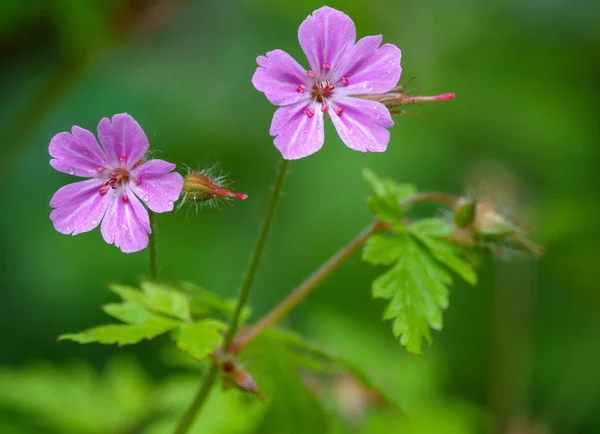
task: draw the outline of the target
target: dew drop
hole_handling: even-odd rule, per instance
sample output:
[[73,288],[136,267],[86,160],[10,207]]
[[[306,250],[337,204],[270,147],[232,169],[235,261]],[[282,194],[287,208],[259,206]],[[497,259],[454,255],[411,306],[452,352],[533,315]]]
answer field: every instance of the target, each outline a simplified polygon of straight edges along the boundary
[[169,206],[173,206],[174,205],[174,201],[173,200],[169,200],[168,203]]
[[96,220],[92,220],[91,223],[92,226],[96,226],[98,223],[98,221]]
[[148,202],[150,198],[150,197],[147,193],[143,198],[144,202]]
[[68,225],[65,229],[66,232],[69,233],[72,231],[71,227],[69,226]]
[[69,168],[68,171],[68,173],[72,175],[74,174],[74,170],[73,168]]

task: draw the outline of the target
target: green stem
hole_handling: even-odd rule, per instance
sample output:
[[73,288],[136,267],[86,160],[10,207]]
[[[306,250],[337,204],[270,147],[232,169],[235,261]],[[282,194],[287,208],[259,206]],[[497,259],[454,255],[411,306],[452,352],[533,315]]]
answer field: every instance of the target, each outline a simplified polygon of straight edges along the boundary
[[151,232],[149,236],[149,254],[150,274],[152,279],[157,279],[158,275],[157,253],[156,230],[156,216],[151,210],[149,213],[149,221]]
[[270,196],[265,217],[262,223],[256,243],[245,275],[242,283],[235,311],[231,319],[228,331],[225,337],[223,347],[226,353],[228,351],[239,326],[241,314],[248,300],[250,290],[255,278],[275,214],[289,163],[289,161],[284,159],[281,162],[275,183]]
[[194,400],[180,421],[174,434],[186,434],[192,425],[205,401],[209,395],[213,385],[217,378],[218,372],[219,371],[217,363],[211,363],[211,366],[203,378]]

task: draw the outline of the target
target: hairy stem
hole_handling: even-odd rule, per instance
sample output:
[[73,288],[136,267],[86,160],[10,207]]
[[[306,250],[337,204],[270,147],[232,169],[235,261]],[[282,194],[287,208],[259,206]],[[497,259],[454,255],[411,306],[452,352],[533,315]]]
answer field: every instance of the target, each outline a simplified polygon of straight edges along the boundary
[[157,250],[157,245],[156,236],[157,238],[156,229],[156,216],[151,210],[149,213],[149,221],[151,232],[149,236],[149,257],[150,275],[152,279],[156,279],[158,276]]
[[203,404],[209,395],[213,385],[216,381],[219,369],[217,363],[211,363],[210,367],[203,378],[199,388],[195,397],[189,408],[181,419],[174,434],[186,434],[192,425],[199,413]]
[[371,235],[383,229],[385,225],[378,221],[369,226],[364,230],[353,240],[341,249],[294,290],[282,301],[256,323],[251,327],[242,332],[240,336],[236,341],[233,348],[237,353],[268,328],[278,322],[307,297],[321,282],[341,265],[361,247]]
[[278,172],[277,177],[270,196],[265,217],[261,226],[256,244],[252,253],[248,267],[242,283],[237,303],[236,308],[230,322],[229,328],[225,337],[223,346],[225,351],[229,350],[230,346],[239,326],[241,314],[247,302],[250,290],[255,278],[275,214],[289,163],[288,160],[282,159]]

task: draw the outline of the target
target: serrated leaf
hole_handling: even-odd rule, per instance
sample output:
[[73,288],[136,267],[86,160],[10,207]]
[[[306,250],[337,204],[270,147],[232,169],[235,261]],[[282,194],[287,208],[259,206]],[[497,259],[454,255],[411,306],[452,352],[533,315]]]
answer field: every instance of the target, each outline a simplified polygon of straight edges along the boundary
[[372,291],[373,297],[391,300],[384,313],[384,319],[394,319],[393,330],[395,336],[400,338],[400,342],[411,352],[415,354],[421,353],[423,338],[431,343],[431,336],[429,328],[442,329],[442,310],[448,306],[448,286],[451,282],[451,278],[410,236],[398,236],[394,238],[397,242],[398,260],[393,267],[374,281],[372,285]]
[[390,178],[380,178],[368,169],[363,170],[363,177],[367,183],[371,186],[375,193],[375,196],[368,198],[367,203],[374,214],[380,219],[384,221],[393,221],[400,220],[403,214],[403,210],[401,206],[401,202],[416,193],[416,188],[410,184],[399,184]]
[[111,344],[126,345],[138,343],[144,339],[151,339],[175,328],[179,326],[179,322],[165,319],[157,319],[139,324],[114,324],[95,327],[76,334],[64,334],[58,337],[59,340],[69,340],[83,344],[95,342],[103,344]]
[[136,303],[143,306],[147,304],[146,302],[146,298],[142,292],[137,288],[128,285],[114,284],[110,284],[109,289],[120,297],[122,300],[131,302]]
[[146,298],[149,308],[157,312],[164,314],[186,321],[191,321],[190,304],[188,298],[182,293],[166,285],[149,281],[142,281],[141,288]]
[[374,265],[388,265],[398,260],[403,251],[402,243],[401,243],[394,237],[379,235],[374,235],[369,238],[365,244],[362,256],[362,260]]
[[195,323],[183,325],[177,338],[177,346],[183,351],[187,353],[192,357],[198,359],[202,359],[214,351],[215,347],[221,344],[223,337],[221,332],[228,327],[223,322],[211,319],[207,319]]
[[150,312],[140,305],[134,302],[127,301],[120,303],[112,303],[102,306],[102,309],[109,315],[125,323],[132,324],[138,324],[143,323],[160,318],[160,317]]
[[462,250],[458,247],[449,243],[438,237],[443,237],[452,234],[452,227],[447,223],[440,219],[431,218],[422,220],[412,225],[408,228],[409,232],[414,236],[428,248],[436,259],[458,274],[462,279],[471,284],[475,285],[477,281],[477,276],[471,265],[461,257]]

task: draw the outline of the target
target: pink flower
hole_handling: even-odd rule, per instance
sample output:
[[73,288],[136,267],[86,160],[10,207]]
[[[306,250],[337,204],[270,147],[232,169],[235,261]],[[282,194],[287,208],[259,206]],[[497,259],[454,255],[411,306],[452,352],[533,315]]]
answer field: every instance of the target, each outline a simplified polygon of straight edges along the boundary
[[61,132],[53,137],[49,146],[52,167],[61,172],[89,179],[64,186],[55,193],[49,204],[54,209],[49,216],[59,233],[75,235],[92,230],[102,222],[101,232],[105,241],[118,247],[125,253],[134,252],[144,249],[148,243],[148,236],[151,232],[148,213],[139,198],[155,213],[171,211],[183,188],[183,179],[181,175],[172,171],[176,165],[162,160],[143,160],[149,146],[148,139],[137,122],[129,114],[117,114],[110,120],[104,117],[99,123],[97,131],[102,148],[92,133],[75,125],[71,133]]
[[324,114],[328,114],[341,138],[349,148],[360,151],[385,152],[390,135],[387,129],[394,125],[388,109],[380,102],[354,97],[358,95],[381,94],[390,91],[398,82],[401,72],[401,51],[391,43],[381,46],[382,36],[368,36],[356,42],[355,26],[351,18],[339,11],[325,6],[315,11],[300,26],[298,33],[299,42],[308,59],[311,69],[307,71],[283,50],[275,50],[257,58],[258,67],[252,79],[253,84],[259,91],[264,92],[269,102],[281,107],[275,112],[269,133],[275,137],[274,143],[285,159],[299,159],[315,153],[322,147],[324,140]]

